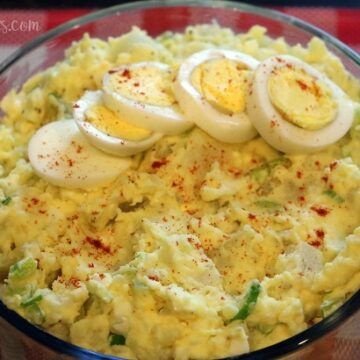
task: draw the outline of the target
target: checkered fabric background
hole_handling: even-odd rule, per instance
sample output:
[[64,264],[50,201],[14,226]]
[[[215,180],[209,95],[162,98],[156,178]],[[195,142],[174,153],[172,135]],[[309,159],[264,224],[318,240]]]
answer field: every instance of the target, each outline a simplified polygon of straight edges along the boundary
[[[10,10],[0,10],[0,63],[17,48],[44,32],[53,28],[69,20],[93,11],[93,9],[82,9]],[[300,18],[328,32],[360,53],[360,8],[336,8],[282,7],[276,9],[283,12]],[[291,359],[343,360],[360,360],[360,312],[351,319],[347,326],[344,326],[307,350],[311,352],[303,357],[295,355]],[[20,347],[16,341],[21,335],[15,335],[0,326],[0,360],[23,360],[40,359],[44,360],[57,359],[57,355],[40,355],[40,348],[36,348],[35,343],[30,343],[27,348],[25,339]],[[3,342],[5,338],[9,338],[9,334],[14,341],[13,346],[11,342]],[[4,347],[5,343],[9,346]]]
[[[11,52],[18,47],[44,32],[69,20],[93,11],[93,9],[82,9],[52,9],[30,10],[0,10],[0,62],[4,60]],[[351,8],[353,9],[339,8],[282,7],[276,9],[283,12],[300,18],[328,32],[341,40],[356,50],[360,52],[360,8]]]

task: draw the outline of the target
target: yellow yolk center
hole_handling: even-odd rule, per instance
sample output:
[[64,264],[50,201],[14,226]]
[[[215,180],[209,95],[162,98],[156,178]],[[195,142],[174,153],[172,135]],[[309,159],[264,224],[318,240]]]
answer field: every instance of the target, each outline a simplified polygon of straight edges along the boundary
[[151,131],[141,128],[135,126],[118,117],[116,114],[107,108],[101,105],[96,105],[87,110],[85,114],[86,120],[99,130],[111,136],[129,140],[138,141],[142,140],[150,136]]
[[136,68],[127,69],[112,74],[110,82],[110,85],[113,91],[117,92],[127,98],[133,100],[146,104],[166,107],[175,104],[176,102],[171,90],[172,76],[171,71],[162,70],[154,66],[145,66]]
[[268,93],[273,106],[277,109],[284,119],[299,127],[309,130],[316,130],[322,128],[334,120],[337,110],[337,104],[333,99],[332,94],[327,85],[307,73],[301,69],[293,67],[284,67],[275,70],[269,77],[268,84]]
[[197,90],[210,104],[222,112],[231,113],[235,113],[244,112],[246,105],[246,94],[248,90],[250,71],[241,63],[229,59],[222,58],[207,61],[197,67],[193,72],[191,77],[191,81],[193,85]]

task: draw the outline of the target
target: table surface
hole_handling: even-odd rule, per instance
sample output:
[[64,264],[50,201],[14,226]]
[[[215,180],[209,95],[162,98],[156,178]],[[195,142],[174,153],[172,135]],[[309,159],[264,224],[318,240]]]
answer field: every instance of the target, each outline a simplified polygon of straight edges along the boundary
[[[19,47],[42,33],[55,27],[71,19],[88,13],[95,10],[94,8],[32,9],[0,9],[0,62],[4,60],[9,54]],[[341,40],[355,50],[360,52],[360,8],[305,7],[277,7],[276,9],[288,14],[298,17],[328,32]],[[358,351],[350,356],[348,350],[355,349],[360,349],[359,342],[359,326],[353,325],[350,329],[351,337],[347,334],[339,339],[332,335],[327,340],[319,343],[316,351],[310,356],[319,360],[332,359],[347,360],[360,359]],[[341,354],[337,354],[333,347],[337,348],[336,341],[345,341],[345,347],[341,346],[340,349],[347,348],[346,352]],[[360,313],[354,323],[360,325]],[[332,348],[332,354],[329,358],[329,348]],[[0,359],[1,357],[1,346],[0,348]]]
[[[95,10],[93,8],[35,9],[0,9],[0,62],[4,60],[7,56],[20,46],[44,32],[53,28],[71,19],[88,13]],[[360,51],[360,8],[352,8],[312,7],[276,7],[276,9],[288,14],[298,17],[328,32],[341,40],[357,51]]]

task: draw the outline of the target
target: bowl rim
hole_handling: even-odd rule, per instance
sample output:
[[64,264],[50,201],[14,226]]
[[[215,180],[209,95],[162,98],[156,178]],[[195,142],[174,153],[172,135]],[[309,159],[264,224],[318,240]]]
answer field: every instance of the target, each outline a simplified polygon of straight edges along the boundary
[[162,7],[174,7],[185,6],[198,7],[229,8],[235,10],[246,11],[274,20],[279,20],[288,24],[296,26],[316,36],[329,43],[345,55],[356,64],[360,66],[360,55],[350,47],[325,31],[305,21],[291,15],[286,14],[279,11],[245,3],[225,0],[144,0],[137,2],[133,2],[111,6],[73,19],[64,23],[40,35],[17,49],[0,63],[0,75],[23,56],[46,41],[66,31],[97,19],[99,19],[118,11],[124,12],[139,9]]
[[[295,26],[323,40],[345,55],[360,68],[360,55],[344,43],[319,28],[293,16],[274,10],[234,1],[208,0],[144,0],[142,1],[116,5],[92,12],[86,15],[80,16],[52,29],[37,37],[15,51],[0,64],[0,76],[25,55],[43,43],[69,30],[116,13],[155,8],[182,7],[196,7],[229,9],[242,12],[247,12],[273,20],[277,20],[284,23]],[[230,360],[244,360],[248,359],[257,360],[278,358],[292,353],[301,349],[335,329],[351,316],[360,310],[360,289],[346,301],[346,302],[330,315],[318,323],[292,337],[262,349],[245,354],[224,358]],[[54,351],[71,356],[97,360],[101,359],[108,360],[123,359],[118,357],[100,353],[77,346],[54,336],[31,323],[14,311],[6,307],[0,299],[0,315],[6,322],[24,335]]]
[[[360,289],[340,307],[330,315],[318,323],[303,331],[294,336],[270,346],[248,353],[224,358],[221,360],[253,360],[276,359],[303,349],[308,345],[320,339],[323,335],[328,334],[348,319],[360,309]],[[80,347],[56,337],[38,326],[31,323],[16,312],[7,308],[0,300],[0,317],[7,321],[8,325],[13,327],[24,335],[28,337],[47,348],[59,353],[80,358],[98,360],[127,360],[124,358],[108,355]]]

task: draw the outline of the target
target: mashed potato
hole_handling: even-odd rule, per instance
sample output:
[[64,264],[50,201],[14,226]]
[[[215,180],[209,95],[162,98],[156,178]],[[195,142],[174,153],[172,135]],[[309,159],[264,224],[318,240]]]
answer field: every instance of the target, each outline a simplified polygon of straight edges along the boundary
[[322,41],[315,38],[306,47],[290,46],[281,38],[271,40],[263,27],[255,26],[245,34],[238,34],[214,24],[190,27],[180,34],[166,33],[154,39],[136,28],[126,35],[104,41],[86,36],[68,49],[64,60],[28,80],[19,92],[13,90],[2,99],[1,108],[5,114],[0,124],[0,270],[4,280],[0,293],[1,300],[24,317],[62,339],[99,352],[137,359],[203,359],[218,358],[252,351],[276,343],[300,332],[332,312],[351,296],[360,286],[360,116],[358,112],[351,131],[339,142],[317,154],[285,156],[269,146],[260,137],[240,145],[228,145],[215,140],[197,128],[177,136],[165,136],[145,153],[133,157],[131,168],[109,185],[84,191],[58,188],[37,177],[27,159],[27,145],[30,137],[41,126],[56,119],[71,118],[72,103],[86,91],[100,88],[103,74],[111,68],[125,63],[152,60],[164,62],[176,68],[182,59],[197,51],[218,46],[245,52],[260,60],[276,54],[292,53],[325,73],[355,101],[359,101],[359,83],[347,73],[339,59],[329,52]]

